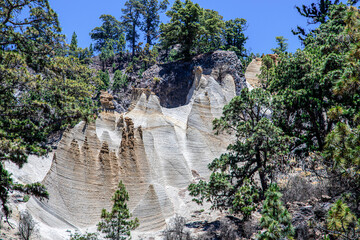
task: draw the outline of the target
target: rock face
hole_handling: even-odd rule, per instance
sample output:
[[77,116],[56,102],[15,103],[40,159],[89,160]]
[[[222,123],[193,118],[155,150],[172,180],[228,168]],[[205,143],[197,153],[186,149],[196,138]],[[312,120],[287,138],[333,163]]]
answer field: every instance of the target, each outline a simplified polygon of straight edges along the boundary
[[112,95],[105,91],[101,91],[100,100],[101,105],[104,110],[107,111],[113,111],[115,108],[113,101],[113,99],[114,99]]
[[251,86],[251,87],[255,88],[260,86],[260,81],[258,77],[258,75],[262,72],[260,71],[261,65],[262,63],[261,58],[254,58],[250,64],[248,66],[245,73],[245,77],[248,82]]
[[[168,97],[170,103],[161,102],[161,98],[149,89],[133,89],[132,103],[129,112],[121,114],[114,112],[103,112],[95,122],[87,124],[83,122],[65,132],[54,156],[51,168],[43,181],[49,192],[50,199],[44,202],[34,199],[29,200],[28,207],[34,216],[51,227],[65,229],[92,226],[99,222],[102,207],[110,209],[112,204],[110,200],[120,180],[125,184],[130,196],[129,208],[140,221],[140,232],[164,230],[166,219],[177,213],[185,214],[189,202],[179,197],[193,179],[199,177],[208,178],[210,173],[207,168],[208,163],[225,151],[230,141],[229,136],[215,136],[212,130],[212,120],[221,116],[223,107],[234,97],[239,87],[244,85],[234,83],[241,80],[239,71],[225,65],[215,65],[210,61],[194,69],[194,77],[181,88],[183,83],[169,82],[171,91],[182,89],[175,98]],[[190,80],[192,74],[185,71],[191,65],[180,65]],[[164,87],[161,82],[158,91]],[[174,107],[168,109],[162,105]]]
[[[216,80],[221,83],[222,79],[228,74],[232,76],[234,80],[236,88],[236,93],[239,93],[242,88],[248,86],[243,73],[242,72],[243,68],[241,62],[234,52],[226,51],[216,51],[216,52],[204,54],[195,57],[189,62],[179,61],[170,63],[155,65],[150,68],[142,74],[142,78],[130,83],[131,86],[137,88],[145,88],[150,90],[156,94],[159,98],[160,104],[162,107],[171,108],[182,106],[188,103],[187,95],[193,84],[194,78],[194,74],[193,70],[196,65],[202,68],[204,74],[212,76]],[[131,101],[131,87],[120,95],[114,95],[117,102],[116,109],[119,112],[127,111]]]

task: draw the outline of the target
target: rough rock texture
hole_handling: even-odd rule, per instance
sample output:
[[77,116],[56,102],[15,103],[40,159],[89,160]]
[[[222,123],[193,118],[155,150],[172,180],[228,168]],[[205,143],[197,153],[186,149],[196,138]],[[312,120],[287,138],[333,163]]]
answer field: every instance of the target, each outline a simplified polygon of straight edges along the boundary
[[256,58],[252,60],[252,61],[248,66],[245,73],[245,77],[247,82],[254,88],[259,87],[260,85],[260,81],[258,77],[258,75],[262,72],[260,71],[261,65],[262,63],[261,58]]
[[[174,108],[161,107],[161,99],[148,89],[134,89],[130,111],[123,114],[112,112],[102,113],[95,123],[86,124],[82,122],[72,129],[66,131],[53,158],[53,163],[43,182],[49,190],[50,200],[42,202],[32,198],[27,205],[31,212],[39,221],[58,229],[73,229],[94,226],[99,220],[102,208],[111,209],[110,199],[121,179],[125,184],[130,196],[129,208],[140,221],[139,231],[145,232],[163,230],[167,219],[176,213],[189,214],[190,198],[186,199],[184,192],[190,182],[199,177],[208,178],[210,173],[207,168],[208,163],[225,151],[230,141],[229,136],[214,136],[212,129],[212,119],[221,116],[223,106],[234,97],[238,88],[244,85],[242,76],[238,71],[241,65],[226,65],[226,61],[235,61],[229,52],[229,58],[222,59],[215,52],[211,58],[199,58],[202,65],[195,69],[196,81],[194,81],[191,73],[183,72],[192,65],[182,64],[173,72],[179,75],[167,81],[173,94],[163,95],[163,100],[170,100],[162,104],[173,107],[183,102],[188,104]],[[189,77],[185,84],[174,81],[185,75]],[[156,90],[166,89],[164,81]],[[54,234],[51,239],[57,239]],[[220,52],[221,57],[225,53]]]
[[104,110],[108,111],[110,111],[108,110],[113,111],[115,108],[113,101],[114,97],[112,95],[105,91],[101,91],[100,100],[101,105]]
[[188,93],[193,84],[194,78],[193,70],[195,66],[201,67],[205,75],[210,75],[220,83],[225,75],[230,74],[234,79],[236,87],[236,93],[239,93],[242,88],[247,86],[245,78],[242,72],[243,68],[241,62],[234,52],[226,51],[217,51],[212,53],[203,54],[195,57],[189,62],[180,61],[164,64],[155,65],[151,67],[142,74],[142,79],[137,79],[133,82],[131,81],[127,89],[121,89],[119,93],[114,94],[115,100],[116,111],[121,112],[127,111],[131,102],[132,88],[143,88],[148,89],[155,93],[159,98],[162,107],[172,108],[181,106],[188,103],[187,98]]

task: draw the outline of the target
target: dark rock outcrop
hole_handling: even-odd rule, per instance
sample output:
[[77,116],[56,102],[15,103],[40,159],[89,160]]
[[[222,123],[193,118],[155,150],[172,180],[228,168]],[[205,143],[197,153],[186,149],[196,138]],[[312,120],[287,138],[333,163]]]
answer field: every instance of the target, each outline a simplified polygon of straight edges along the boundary
[[181,106],[186,104],[187,96],[194,80],[194,75],[193,70],[195,66],[200,66],[203,70],[203,74],[210,75],[214,77],[220,84],[223,78],[226,74],[230,74],[234,79],[236,87],[236,93],[239,94],[242,88],[246,87],[246,80],[243,71],[243,67],[240,61],[234,52],[226,51],[216,51],[216,52],[199,55],[195,57],[189,62],[180,61],[163,64],[154,65],[144,72],[141,79],[133,79],[127,89],[123,89],[115,95],[114,93],[116,111],[121,112],[127,111],[131,104],[132,92],[134,88],[139,88],[148,89],[153,92],[159,97],[161,106],[163,107],[172,108]]

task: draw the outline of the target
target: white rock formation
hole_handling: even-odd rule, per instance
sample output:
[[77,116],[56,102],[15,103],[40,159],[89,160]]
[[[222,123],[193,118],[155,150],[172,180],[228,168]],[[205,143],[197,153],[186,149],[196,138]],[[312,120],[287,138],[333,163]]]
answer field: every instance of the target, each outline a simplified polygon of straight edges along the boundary
[[[226,75],[220,84],[211,76],[201,75],[198,86],[194,86],[188,97],[189,101],[187,105],[176,108],[169,109],[161,107],[157,96],[146,90],[138,93],[138,100],[134,103],[131,111],[125,114],[111,113],[102,113],[95,123],[86,124],[82,122],[72,129],[65,132],[53,158],[52,166],[43,181],[50,195],[50,200],[41,202],[32,198],[28,203],[28,207],[32,214],[41,222],[46,224],[56,232],[63,230],[93,226],[100,221],[101,208],[111,209],[112,204],[110,200],[120,180],[125,184],[130,196],[130,201],[128,205],[134,216],[139,218],[140,224],[138,231],[146,232],[157,231],[164,229],[168,218],[177,213],[183,215],[190,214],[188,207],[193,203],[182,196],[186,188],[194,179],[199,177],[208,178],[210,173],[207,168],[208,163],[225,151],[227,146],[230,142],[229,136],[215,136],[212,127],[213,119],[221,116],[223,106],[229,102],[235,95],[235,84],[231,75]],[[63,239],[60,234],[53,234],[50,239]]]

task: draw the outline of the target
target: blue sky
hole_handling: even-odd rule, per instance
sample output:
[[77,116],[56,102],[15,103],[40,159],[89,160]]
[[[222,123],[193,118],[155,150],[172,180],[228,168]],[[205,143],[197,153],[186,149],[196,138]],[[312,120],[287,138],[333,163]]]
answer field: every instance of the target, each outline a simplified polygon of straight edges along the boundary
[[[307,26],[306,19],[298,14],[295,5],[306,4],[307,5],[315,1],[307,0],[300,1],[296,0],[232,0],[193,0],[193,2],[199,3],[201,7],[218,11],[226,20],[237,18],[245,18],[248,22],[248,28],[245,33],[249,38],[245,47],[255,53],[270,53],[272,48],[276,47],[275,36],[283,36],[288,39],[289,47],[289,51],[293,52],[302,47],[297,37],[292,35],[291,30],[298,25],[303,26]],[[125,0],[105,0],[101,1],[91,0],[49,0],[51,7],[58,13],[61,26],[67,38],[67,42],[70,42],[72,33],[75,31],[78,37],[78,42],[80,47],[88,47],[92,41],[88,33],[94,28],[102,24],[98,17],[102,14],[109,14],[114,16],[120,20],[121,13]],[[162,20],[167,23],[169,19],[166,16],[162,16]],[[170,7],[175,0],[170,0]]]

